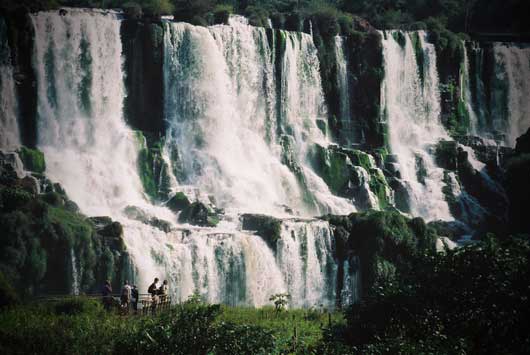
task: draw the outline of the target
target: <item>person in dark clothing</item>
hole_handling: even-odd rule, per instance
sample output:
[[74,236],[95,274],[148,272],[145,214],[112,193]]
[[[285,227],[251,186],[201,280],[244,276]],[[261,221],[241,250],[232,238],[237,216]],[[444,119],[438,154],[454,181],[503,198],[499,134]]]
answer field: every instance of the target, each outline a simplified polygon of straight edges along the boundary
[[139,297],[138,289],[136,285],[133,285],[131,292],[131,301],[134,312],[137,313],[138,309],[138,305]]
[[149,295],[150,293],[153,297],[157,295],[158,291],[158,286],[157,286],[159,279],[157,278],[155,278],[153,283],[149,286],[148,291]]
[[106,310],[110,310],[112,306],[112,288],[109,280],[106,280],[104,285],[102,289],[102,300],[104,307]]
[[156,313],[156,309],[158,302],[158,286],[157,286],[159,279],[155,278],[153,283],[149,286],[148,291],[152,298],[151,301],[151,311],[153,315]]

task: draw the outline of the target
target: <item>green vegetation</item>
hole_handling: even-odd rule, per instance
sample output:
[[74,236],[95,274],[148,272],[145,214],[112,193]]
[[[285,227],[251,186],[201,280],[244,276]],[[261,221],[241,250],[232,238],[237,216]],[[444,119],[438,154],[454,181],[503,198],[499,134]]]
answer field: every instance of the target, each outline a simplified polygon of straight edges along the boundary
[[24,166],[25,170],[26,170],[38,173],[44,173],[46,166],[44,158],[44,154],[40,151],[36,149],[31,149],[23,146],[17,152]]
[[163,158],[162,154],[164,147],[164,139],[156,139],[146,132],[135,131],[136,137],[139,147],[139,154],[137,162],[139,174],[144,190],[149,197],[154,200],[160,200],[168,198],[169,186],[168,165]]
[[315,349],[322,338],[322,326],[345,324],[340,313],[329,314],[316,310],[288,310],[278,313],[272,306],[258,309],[203,304],[194,296],[185,303],[175,306],[169,311],[157,316],[135,316],[125,317],[104,311],[99,300],[79,298],[17,306],[0,312],[0,352],[5,353],[52,353],[56,354],[77,353],[145,353],[152,352],[166,354],[305,354],[315,353]]
[[527,331],[530,313],[530,299],[528,259],[530,255],[528,236],[512,237],[500,240],[490,236],[486,241],[453,250],[447,250],[443,253],[427,252],[412,256],[408,267],[400,269],[393,280],[378,284],[367,294],[362,303],[354,306],[346,312],[347,327],[334,327],[327,335],[325,349],[334,349],[329,353],[395,354],[431,353],[440,354],[489,354],[496,353],[511,354],[528,353],[530,349],[530,337]]
[[[119,284],[119,274],[124,266],[126,255],[122,237],[121,225],[114,223],[108,218],[103,221],[96,222],[78,213],[76,204],[68,199],[63,189],[57,184],[52,184],[40,174],[36,175],[40,180],[29,177],[19,179],[14,172],[12,166],[8,163],[0,167],[0,294],[1,303],[11,303],[14,298],[9,290],[12,286],[16,291],[16,296],[21,299],[42,293],[70,293],[73,278],[72,261],[74,256],[77,260],[79,288],[85,291],[92,291],[98,288],[105,279],[110,279]],[[38,184],[44,185],[42,194],[37,194]],[[33,153],[30,157],[42,155]],[[44,158],[38,163],[44,165]]]
[[53,9],[59,6],[113,8],[124,8],[129,16],[135,18],[143,16],[152,17],[174,14],[177,20],[185,21],[200,25],[225,22],[227,15],[233,12],[247,16],[254,25],[265,26],[268,18],[272,19],[275,27],[300,30],[305,19],[311,19],[321,36],[332,36],[339,32],[347,34],[359,27],[357,16],[368,19],[375,27],[383,29],[394,28],[421,29],[432,28],[434,22],[454,32],[530,32],[530,25],[525,16],[530,10],[530,3],[524,0],[491,0],[486,3],[476,0],[399,0],[395,1],[381,0],[247,0],[85,0],[23,0],[19,1],[9,0],[2,3],[2,8],[13,9],[22,6],[34,11],[41,9]]

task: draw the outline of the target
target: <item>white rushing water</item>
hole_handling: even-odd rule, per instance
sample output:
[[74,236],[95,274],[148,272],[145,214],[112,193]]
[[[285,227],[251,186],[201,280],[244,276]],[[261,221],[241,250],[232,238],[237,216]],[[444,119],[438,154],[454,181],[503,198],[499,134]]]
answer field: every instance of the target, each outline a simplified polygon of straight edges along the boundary
[[517,138],[527,131],[530,127],[530,45],[521,45],[500,43],[496,43],[493,47],[496,65],[496,73],[497,79],[506,85],[507,109],[504,126],[505,142],[508,146],[514,147]]
[[337,68],[336,77],[340,100],[339,104],[340,110],[341,135],[345,142],[350,142],[354,139],[354,135],[351,115],[350,106],[350,98],[351,94],[348,76],[347,60],[344,51],[344,39],[340,36],[336,36],[334,45]]
[[7,27],[4,18],[0,17],[0,149],[7,150],[13,150],[20,146],[20,139],[17,114],[18,108],[15,86],[13,67],[11,61],[11,52],[9,46],[7,34]]
[[[327,145],[327,140],[316,126],[316,119],[325,117],[325,108],[318,69],[318,60],[311,36],[282,31],[281,35],[285,44],[281,61],[280,84],[274,66],[274,48],[270,48],[265,29],[249,26],[242,17],[232,17],[229,25],[220,25],[207,28],[181,23],[167,23],[165,33],[165,86],[166,118],[169,123],[168,145],[177,148],[186,177],[178,182],[183,185],[193,184],[201,190],[213,195],[218,205],[230,210],[265,213],[275,215],[280,211],[279,206],[288,205],[303,215],[310,216],[328,212],[343,213],[353,211],[353,206],[346,200],[333,196],[323,181],[311,171],[306,160],[307,151],[315,141]],[[298,176],[283,163],[286,157],[295,163],[302,175]],[[301,177],[310,188],[300,183]],[[311,203],[304,197],[311,194]],[[281,89],[278,96],[277,85]],[[279,101],[281,109],[276,108]]]
[[466,46],[464,42],[462,42],[463,53],[463,61],[460,68],[460,99],[464,104],[466,109],[469,116],[470,133],[474,135],[479,135],[479,120],[477,115],[473,107],[471,91],[470,82],[470,70],[469,59],[467,50]]
[[[136,281],[142,293],[154,277],[168,280],[171,293],[178,302],[197,292],[210,302],[258,306],[269,304],[271,294],[286,292],[293,294],[292,306],[334,305],[335,300],[336,266],[332,254],[331,230],[327,222],[282,222],[282,237],[274,253],[261,237],[240,231],[237,217],[238,211],[256,210],[261,204],[275,213],[290,198],[302,200],[302,192],[294,174],[281,163],[281,147],[276,137],[273,67],[264,61],[271,56],[263,30],[251,28],[239,20],[229,26],[197,27],[181,24],[167,25],[166,39],[170,56],[166,56],[167,115],[171,128],[168,141],[177,143],[188,175],[187,185],[214,195],[219,205],[234,205],[236,210],[217,228],[202,228],[176,224],[176,215],[164,208],[152,205],[144,195],[136,165],[140,144],[124,120],[122,109],[125,94],[122,68],[120,23],[115,13],[69,9],[66,17],[50,11],[31,16],[36,34],[34,62],[38,85],[38,146],[45,154],[48,176],[62,185],[71,199],[77,202],[86,215],[108,215],[124,225],[124,239],[138,273]],[[281,99],[289,102],[299,100],[282,118],[292,126],[291,131],[299,143],[293,150],[302,167],[308,186],[314,186],[321,207],[353,209],[347,201],[332,197],[319,177],[313,176],[303,161],[304,151],[317,134],[309,122],[321,109],[318,89],[304,97],[298,95],[310,85],[317,85],[312,59],[301,69],[300,63],[311,42],[287,33],[292,53],[284,64],[286,73],[296,72],[300,77],[284,83],[285,91]],[[137,206],[147,214],[170,222],[171,229],[168,233],[125,217],[123,210],[128,205]],[[72,255],[72,272],[76,274],[76,256]],[[72,291],[76,292],[78,281],[75,276]]]
[[[504,43],[499,42],[493,43],[492,48],[473,42],[469,53],[465,52],[466,57],[470,56],[474,66],[474,70],[471,74],[468,68],[464,68],[462,80],[466,85],[466,99],[471,97],[471,91],[474,95],[473,100],[466,101],[466,105],[470,114],[472,133],[488,140],[494,139],[500,144],[514,147],[517,138],[528,130],[530,126],[530,104],[528,98],[530,94],[530,84],[528,78],[530,74],[530,44]],[[473,87],[468,86],[473,80]],[[487,62],[492,68],[486,67]]]
[[388,119],[389,142],[392,153],[397,156],[400,173],[408,188],[411,202],[411,215],[420,216],[428,220],[452,220],[447,203],[442,192],[443,180],[443,170],[435,165],[431,150],[432,146],[447,135],[440,121],[440,101],[439,84],[436,66],[436,56],[434,46],[426,41],[426,33],[419,31],[418,36],[424,57],[423,74],[423,83],[420,78],[420,69],[417,62],[412,40],[410,36],[415,34],[402,33],[405,39],[403,48],[394,37],[395,31],[389,31],[384,35],[383,44],[383,50],[385,70],[385,77],[382,87],[382,102]]

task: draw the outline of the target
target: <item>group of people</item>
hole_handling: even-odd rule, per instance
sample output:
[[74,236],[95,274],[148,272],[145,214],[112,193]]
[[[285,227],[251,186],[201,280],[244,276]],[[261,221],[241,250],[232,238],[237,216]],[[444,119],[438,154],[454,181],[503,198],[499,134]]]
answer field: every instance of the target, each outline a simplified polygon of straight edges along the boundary
[[[120,299],[120,304],[123,309],[128,311],[131,307],[136,313],[138,310],[139,293],[136,285],[131,285],[128,280],[126,280],[121,290]],[[160,302],[166,302],[168,295],[168,283],[165,279],[162,284],[158,286],[159,279],[155,278],[153,283],[149,287],[147,292],[151,295],[151,301],[153,305],[155,305]],[[110,282],[108,279],[104,285],[102,291],[102,298],[104,307],[109,311],[113,304],[112,287]]]
[[168,295],[168,284],[167,280],[164,280],[162,284],[158,287],[159,278],[155,278],[153,283],[149,286],[148,291],[152,298],[152,301],[157,302],[159,301],[164,302]]

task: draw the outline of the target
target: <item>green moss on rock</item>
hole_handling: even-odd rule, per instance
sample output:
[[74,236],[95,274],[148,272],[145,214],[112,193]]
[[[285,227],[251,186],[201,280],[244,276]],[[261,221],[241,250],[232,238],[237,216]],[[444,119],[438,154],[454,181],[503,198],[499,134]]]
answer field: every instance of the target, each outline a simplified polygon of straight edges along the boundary
[[139,131],[135,131],[136,137],[139,147],[139,154],[137,162],[139,175],[145,192],[152,200],[160,200],[168,197],[169,189],[169,178],[168,171],[169,167],[163,158],[162,153],[164,146],[163,138],[158,140]]
[[22,146],[17,152],[26,170],[38,173],[43,173],[46,169],[44,154],[40,151],[36,149],[32,149]]
[[335,254],[344,256],[352,254],[359,256],[361,263],[362,285],[363,292],[369,291],[377,281],[383,281],[397,270],[407,267],[411,255],[429,250],[434,250],[435,246],[436,233],[421,218],[409,219],[396,211],[369,211],[365,212],[352,214],[347,217],[329,216],[323,217],[337,230],[347,231],[349,236],[346,244],[342,243],[337,244],[348,250],[337,250]]
[[189,200],[186,195],[182,192],[177,192],[166,204],[166,206],[174,212],[179,212],[183,210],[189,206],[191,204]]

